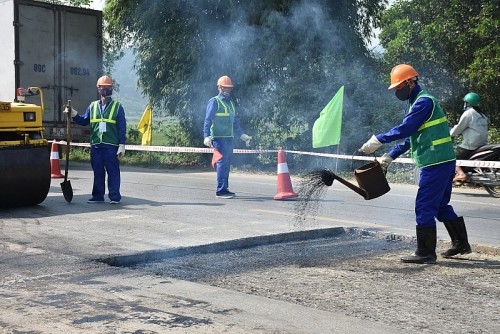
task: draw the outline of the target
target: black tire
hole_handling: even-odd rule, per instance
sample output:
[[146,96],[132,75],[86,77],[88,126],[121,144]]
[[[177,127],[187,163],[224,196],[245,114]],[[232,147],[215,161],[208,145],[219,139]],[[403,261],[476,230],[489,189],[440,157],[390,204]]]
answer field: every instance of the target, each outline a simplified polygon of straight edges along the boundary
[[493,197],[498,198],[500,198],[500,186],[498,186],[484,185],[484,187],[489,194]]

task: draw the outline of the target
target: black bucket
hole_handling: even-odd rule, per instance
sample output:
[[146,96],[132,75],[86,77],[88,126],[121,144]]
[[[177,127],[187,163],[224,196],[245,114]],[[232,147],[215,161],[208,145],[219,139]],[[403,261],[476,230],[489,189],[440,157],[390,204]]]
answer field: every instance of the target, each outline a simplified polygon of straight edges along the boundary
[[379,162],[375,160],[358,168],[354,170],[354,175],[358,184],[366,193],[365,199],[367,200],[376,198],[381,196],[385,194],[390,191],[390,188],[386,178],[383,170]]

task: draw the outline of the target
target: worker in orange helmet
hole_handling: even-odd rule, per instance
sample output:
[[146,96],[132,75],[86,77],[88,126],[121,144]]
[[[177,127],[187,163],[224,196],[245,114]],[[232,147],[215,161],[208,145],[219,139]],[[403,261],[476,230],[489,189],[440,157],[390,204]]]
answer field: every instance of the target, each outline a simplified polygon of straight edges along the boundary
[[[75,109],[71,109],[71,115],[75,123],[84,126],[90,125],[91,163],[94,174],[92,196],[86,203],[100,203],[104,202],[106,172],[108,177],[108,196],[111,204],[118,204],[121,200],[120,185],[121,181],[119,158],[125,154],[126,130],[126,121],[124,109],[120,103],[112,99],[113,87],[112,80],[107,74],[99,78],[96,83],[97,91],[100,95],[100,99],[92,102],[86,110],[85,115],[80,115]],[[63,112],[68,113],[68,107]]]
[[217,175],[217,179],[216,198],[232,199],[236,195],[229,190],[229,175],[234,146],[234,135],[236,135],[249,146],[252,137],[244,133],[240,126],[239,120],[237,116],[234,103],[231,98],[231,92],[234,86],[229,76],[224,75],[217,80],[218,95],[210,99],[207,106],[203,129],[204,139],[204,145],[215,148],[223,157],[217,161],[215,166]]
[[405,139],[404,144],[397,144],[388,154],[384,154],[381,159],[381,163],[386,169],[393,160],[410,149],[413,160],[420,169],[419,187],[415,204],[417,245],[417,249],[414,254],[401,258],[402,262],[411,263],[432,263],[436,261],[436,219],[443,222],[451,238],[452,247],[441,254],[444,258],[471,252],[463,217],[458,217],[453,208],[449,203],[452,189],[452,182],[455,172],[456,159],[446,117],[436,98],[422,90],[418,82],[419,73],[411,66],[406,64],[400,64],[393,68],[390,75],[391,83],[389,89],[395,89],[395,94],[398,99],[408,103],[408,111],[401,124],[385,133],[374,135],[359,149],[366,153],[372,153],[382,146],[382,144]]

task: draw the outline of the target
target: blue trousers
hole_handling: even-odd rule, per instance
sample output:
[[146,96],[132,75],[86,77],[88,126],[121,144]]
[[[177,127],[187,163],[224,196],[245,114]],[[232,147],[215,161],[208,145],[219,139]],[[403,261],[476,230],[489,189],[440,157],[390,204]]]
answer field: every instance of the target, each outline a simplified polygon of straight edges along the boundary
[[437,227],[435,219],[441,222],[447,221],[451,222],[456,221],[458,217],[453,208],[449,203],[451,198],[452,186],[452,181],[455,174],[455,161],[445,163],[423,168],[421,169],[420,174],[419,188],[417,193],[415,205],[416,220],[417,226],[425,228]]
[[105,177],[107,172],[108,180],[108,196],[111,201],[121,201],[120,186],[120,171],[119,160],[117,156],[117,151],[118,147],[112,146],[91,146],[91,165],[93,170],[94,176],[92,192],[92,197],[97,200],[104,200],[105,190]]
[[213,147],[219,151],[223,155],[222,159],[217,162],[216,165],[217,183],[216,194],[220,194],[228,191],[229,185],[229,176],[234,146],[234,141],[232,137],[226,137],[222,138],[213,138]]

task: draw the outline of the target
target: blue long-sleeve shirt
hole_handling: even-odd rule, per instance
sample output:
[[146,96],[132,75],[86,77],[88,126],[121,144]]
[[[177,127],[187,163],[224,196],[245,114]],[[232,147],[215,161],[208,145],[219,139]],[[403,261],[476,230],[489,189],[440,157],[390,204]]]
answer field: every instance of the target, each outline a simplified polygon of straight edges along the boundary
[[[123,108],[120,103],[117,113],[116,120],[116,125],[118,132],[118,136],[119,144],[126,144],[126,122],[125,113]],[[84,115],[77,115],[73,117],[73,121],[79,125],[86,126],[90,124],[91,116],[91,105],[88,106]],[[101,108],[101,112],[104,109],[101,100],[99,100],[99,107]],[[111,97],[107,97],[106,104],[111,103],[112,99]],[[110,145],[104,144],[98,144],[108,146]]]
[[[376,138],[383,144],[403,139],[405,139],[404,144],[396,144],[388,154],[394,159],[395,159],[410,149],[410,136],[416,133],[422,124],[431,116],[433,108],[433,103],[432,99],[425,97],[421,97],[416,102],[400,124],[396,126],[387,132],[376,135]],[[411,93],[409,101],[413,103],[420,92],[422,90],[418,83]]]
[[[210,129],[216,113],[218,110],[218,103],[215,98],[211,98],[207,105],[205,118],[204,123],[203,132],[204,138],[210,136]],[[233,130],[235,134],[239,137],[243,134],[243,129],[242,131],[239,120],[235,113],[233,121]],[[218,97],[224,101],[227,105],[231,105],[231,101],[230,97],[226,97],[219,93]]]

